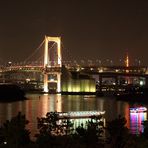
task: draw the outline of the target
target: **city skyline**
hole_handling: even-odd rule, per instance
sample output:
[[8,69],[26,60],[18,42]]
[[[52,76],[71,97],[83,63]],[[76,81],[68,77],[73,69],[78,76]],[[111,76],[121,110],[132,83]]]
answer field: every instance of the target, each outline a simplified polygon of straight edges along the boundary
[[130,61],[134,62],[135,60],[140,61],[142,65],[148,65],[147,51],[148,45],[147,38],[148,28],[147,30],[148,20],[147,21],[148,13],[148,2],[135,0],[127,1],[102,1],[98,0],[88,1],[79,0],[69,2],[65,0],[61,1],[57,1],[45,0],[41,2],[33,0],[29,1],[21,1],[15,0],[12,2],[2,1],[0,7],[0,52],[0,56],[1,60],[10,61],[22,61],[26,59],[40,44],[44,39],[44,35],[53,36],[61,36],[62,40],[62,44],[63,56],[68,60],[72,58],[78,60],[87,60],[85,59],[97,60],[98,59],[104,61],[108,59],[112,60],[116,65],[118,64],[120,59],[124,60],[128,51],[129,57]]

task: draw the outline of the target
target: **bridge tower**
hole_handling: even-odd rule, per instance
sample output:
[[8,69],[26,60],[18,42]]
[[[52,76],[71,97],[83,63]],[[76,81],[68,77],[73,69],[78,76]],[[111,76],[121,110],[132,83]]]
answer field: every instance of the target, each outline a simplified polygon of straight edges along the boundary
[[129,60],[128,51],[126,55],[125,66],[128,67],[129,67]]
[[[59,37],[53,37],[45,36],[45,40],[44,55],[44,92],[49,92],[49,88],[51,83],[56,83],[56,92],[59,93],[61,92],[61,70],[62,64],[61,59],[62,61],[61,48],[61,38]],[[57,57],[51,58],[51,53],[49,47],[49,43],[50,43],[52,42],[56,43],[56,51],[55,51],[57,55]],[[52,77],[53,76],[55,77]]]

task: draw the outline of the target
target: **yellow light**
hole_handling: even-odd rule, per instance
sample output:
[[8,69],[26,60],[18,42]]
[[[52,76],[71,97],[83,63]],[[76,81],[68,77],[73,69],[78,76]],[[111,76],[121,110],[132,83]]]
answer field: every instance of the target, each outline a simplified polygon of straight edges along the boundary
[[68,84],[67,88],[68,86],[68,92],[72,92],[72,81],[69,81]]
[[44,74],[44,92],[48,92],[48,75],[46,74]]
[[127,54],[125,63],[127,68],[128,66],[129,68],[129,61],[128,52]]
[[57,92],[60,93],[61,91],[61,76],[59,72],[57,75]]
[[48,90],[48,86],[46,85],[44,85],[44,92],[46,92],[47,94]]
[[95,85],[95,81],[93,80],[86,79],[83,79],[79,80],[70,80],[64,83],[62,83],[62,91],[73,92],[95,92],[96,90]]
[[62,100],[60,95],[57,95],[56,106],[56,111],[58,112],[62,112]]

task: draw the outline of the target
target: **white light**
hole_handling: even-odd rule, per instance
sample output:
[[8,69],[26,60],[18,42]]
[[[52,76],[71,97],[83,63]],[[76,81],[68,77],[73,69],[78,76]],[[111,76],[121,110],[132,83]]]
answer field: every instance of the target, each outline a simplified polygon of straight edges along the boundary
[[60,93],[61,91],[61,75],[59,74],[57,74],[57,92]]
[[99,72],[103,72],[102,68],[101,70],[100,68]]
[[48,88],[44,87],[44,92],[48,93],[46,92],[48,92]]
[[48,75],[46,74],[44,74],[44,92],[48,92]]
[[30,80],[31,79],[26,79],[27,84]]
[[52,78],[49,80],[53,82],[55,80]]
[[140,85],[143,86],[144,84],[144,82],[142,81],[140,81]]
[[7,143],[5,140],[4,144],[8,144]]

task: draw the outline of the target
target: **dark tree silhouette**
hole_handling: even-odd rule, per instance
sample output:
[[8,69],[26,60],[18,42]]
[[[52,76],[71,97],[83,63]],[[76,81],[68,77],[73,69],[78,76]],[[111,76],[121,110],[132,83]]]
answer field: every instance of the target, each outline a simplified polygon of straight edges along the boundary
[[59,144],[60,146],[59,141],[61,144],[61,138],[62,140],[64,136],[67,140],[66,135],[70,136],[70,133],[71,135],[73,128],[72,130],[73,125],[70,121],[69,119],[59,119],[59,116],[57,112],[50,112],[46,114],[46,117],[38,118],[37,117],[38,124],[39,134],[36,135],[37,139],[36,142],[38,143],[39,147],[42,146],[42,148],[45,147],[47,147],[47,145],[51,147],[58,147]]
[[30,131],[25,128],[26,126],[29,122],[28,119],[27,121],[25,115],[23,115],[19,112],[17,116],[12,118],[10,121],[8,119],[0,128],[0,143],[2,144],[6,144],[8,146],[15,147],[19,147],[29,144],[31,142],[30,138],[29,134],[30,136]]
[[145,121],[142,123],[144,127],[144,131],[142,135],[146,138],[148,139],[148,120],[146,121]]
[[125,126],[126,122],[126,120],[123,116],[122,118],[119,114],[119,117],[114,120],[113,120],[109,122],[107,122],[106,127],[107,128],[105,128],[109,135],[108,140],[108,141],[110,144],[112,148],[124,148],[129,139],[130,136],[128,128]]
[[87,147],[91,147],[100,146],[102,145],[101,142],[103,141],[99,139],[102,137],[103,131],[103,122],[101,121],[102,117],[101,114],[100,116],[96,116],[92,117],[91,121],[87,121],[86,123],[86,127],[85,128],[83,124],[77,128],[76,127],[76,131],[79,137],[80,142],[87,145],[85,146]]

